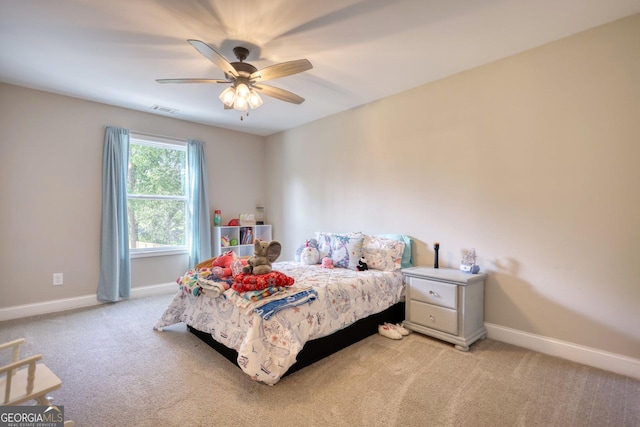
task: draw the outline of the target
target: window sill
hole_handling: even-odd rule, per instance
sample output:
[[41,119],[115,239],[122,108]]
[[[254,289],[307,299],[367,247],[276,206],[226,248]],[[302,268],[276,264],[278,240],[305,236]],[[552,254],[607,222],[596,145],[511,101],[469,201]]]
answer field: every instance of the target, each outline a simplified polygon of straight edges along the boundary
[[142,250],[130,251],[130,258],[132,259],[136,258],[155,257],[163,256],[180,255],[189,255],[189,251],[186,249],[168,249],[164,250]]

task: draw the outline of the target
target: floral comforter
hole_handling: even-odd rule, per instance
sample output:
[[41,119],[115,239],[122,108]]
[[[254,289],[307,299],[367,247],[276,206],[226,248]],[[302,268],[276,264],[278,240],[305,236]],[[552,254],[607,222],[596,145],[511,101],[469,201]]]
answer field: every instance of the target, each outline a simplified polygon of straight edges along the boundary
[[307,265],[295,262],[275,262],[273,269],[294,278],[295,282],[282,298],[297,292],[313,293],[314,298],[279,311],[265,319],[260,313],[259,307],[254,307],[231,288],[219,297],[212,297],[204,293],[196,294],[179,291],[154,327],[159,330],[182,321],[197,330],[210,333],[215,340],[238,352],[238,366],[255,380],[274,385],[296,361],[296,356],[307,341],[326,336],[372,314],[378,313],[399,302],[404,295],[404,281],[401,271],[392,272],[371,270],[361,272],[342,268],[326,269],[316,265]]

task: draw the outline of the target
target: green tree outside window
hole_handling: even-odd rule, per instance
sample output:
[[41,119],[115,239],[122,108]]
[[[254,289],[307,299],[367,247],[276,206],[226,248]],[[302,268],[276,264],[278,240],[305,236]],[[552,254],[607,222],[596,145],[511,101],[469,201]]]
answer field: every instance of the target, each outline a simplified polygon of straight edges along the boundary
[[128,213],[130,248],[135,249],[186,246],[186,212],[187,200],[186,177],[186,146],[156,143],[132,138],[130,145],[130,154],[128,176]]

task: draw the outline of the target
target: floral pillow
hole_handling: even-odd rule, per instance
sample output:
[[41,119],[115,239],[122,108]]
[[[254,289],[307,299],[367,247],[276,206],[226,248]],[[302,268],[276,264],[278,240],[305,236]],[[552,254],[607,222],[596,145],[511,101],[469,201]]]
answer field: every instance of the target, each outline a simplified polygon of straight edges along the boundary
[[327,257],[331,257],[331,240],[333,233],[316,232],[317,248],[319,252],[319,259],[321,263],[322,258]]
[[379,237],[366,235],[364,238],[362,253],[369,268],[385,271],[393,271],[401,268],[402,264],[402,259],[405,247],[405,243],[401,241]]
[[331,238],[331,257],[334,267],[348,268],[349,269],[355,270],[359,260],[362,256],[362,252],[364,237],[356,234],[334,234]]
[[388,238],[387,239],[404,241],[405,245],[404,251],[402,259],[402,268],[413,267],[412,248],[412,241],[413,239],[409,236],[401,234],[381,234],[376,237]]

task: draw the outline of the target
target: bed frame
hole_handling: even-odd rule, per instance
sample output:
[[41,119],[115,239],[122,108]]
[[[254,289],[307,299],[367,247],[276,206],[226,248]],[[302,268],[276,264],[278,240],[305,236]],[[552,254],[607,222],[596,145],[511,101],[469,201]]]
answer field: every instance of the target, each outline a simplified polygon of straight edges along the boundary
[[[349,346],[378,332],[378,325],[386,322],[393,323],[401,323],[405,317],[405,302],[402,301],[381,312],[359,320],[351,325],[328,336],[308,341],[298,355],[296,361],[283,376],[284,377]],[[238,353],[213,339],[211,335],[188,326],[189,331],[237,366]]]

